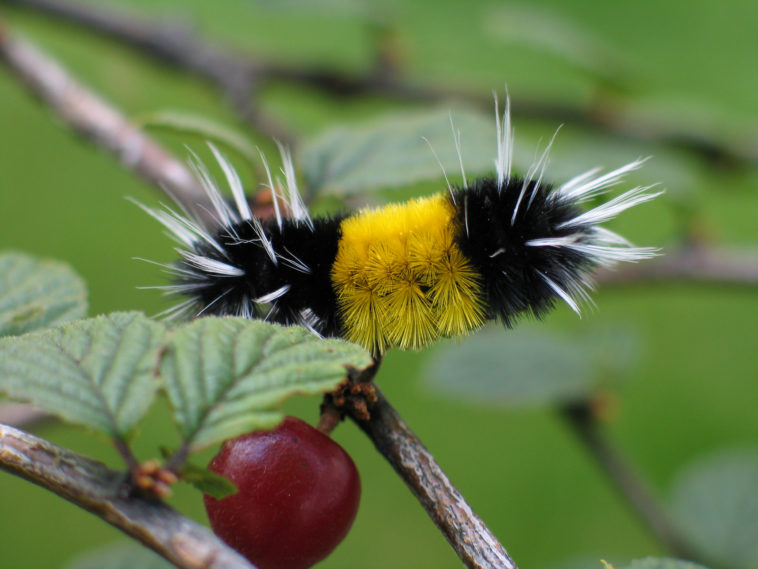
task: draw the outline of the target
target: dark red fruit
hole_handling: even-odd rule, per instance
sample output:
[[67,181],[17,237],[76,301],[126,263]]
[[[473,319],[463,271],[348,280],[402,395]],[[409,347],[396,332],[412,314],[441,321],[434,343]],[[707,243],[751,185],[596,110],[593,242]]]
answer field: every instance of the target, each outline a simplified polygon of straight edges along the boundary
[[279,427],[271,431],[259,431],[226,442],[209,466],[211,470],[228,478],[239,488],[237,493],[219,501],[207,495],[204,499],[211,525],[215,533],[260,569],[305,569],[325,558],[345,537],[356,515],[360,496],[360,479],[354,463],[347,453],[330,438],[299,419],[288,416]]

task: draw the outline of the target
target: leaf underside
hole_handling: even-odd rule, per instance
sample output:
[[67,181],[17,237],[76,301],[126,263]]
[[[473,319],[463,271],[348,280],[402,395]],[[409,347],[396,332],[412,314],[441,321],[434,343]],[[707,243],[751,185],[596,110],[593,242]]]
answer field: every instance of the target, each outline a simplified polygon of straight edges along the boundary
[[309,191],[319,191],[345,197],[376,189],[403,187],[423,181],[443,179],[440,163],[451,178],[460,173],[460,161],[455,146],[453,131],[460,132],[462,157],[467,173],[474,174],[492,171],[495,145],[495,127],[494,118],[472,109],[462,108],[452,113],[447,107],[429,111],[398,113],[363,125],[333,128],[307,142],[303,148],[301,164]]

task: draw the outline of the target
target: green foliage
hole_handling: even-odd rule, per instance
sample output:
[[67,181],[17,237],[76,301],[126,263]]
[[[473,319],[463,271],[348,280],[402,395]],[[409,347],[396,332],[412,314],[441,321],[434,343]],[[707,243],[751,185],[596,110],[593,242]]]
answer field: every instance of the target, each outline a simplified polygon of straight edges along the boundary
[[[569,113],[547,171],[555,182],[594,166],[615,166],[637,156],[654,156],[633,179],[639,185],[659,181],[671,199],[675,187],[696,223],[687,227],[700,243],[749,247],[756,244],[755,116],[754,34],[758,5],[740,0],[657,3],[564,2],[549,11],[559,28],[543,20],[506,43],[494,36],[511,32],[492,12],[511,8],[491,2],[412,2],[389,0],[403,44],[396,60],[407,82],[424,87],[440,85],[481,95],[506,83],[515,101],[520,173],[530,163],[538,136],[548,136]],[[380,383],[456,480],[523,567],[547,567],[568,556],[627,558],[660,547],[627,511],[546,410],[523,413],[481,409],[439,400],[416,387],[416,371],[432,353],[390,353],[382,365]],[[756,439],[754,318],[758,305],[753,291],[672,285],[601,290],[597,310],[575,327],[598,321],[629,321],[645,335],[646,353],[630,384],[623,386],[623,411],[610,432],[655,480],[666,480],[684,459],[725,444]],[[134,208],[123,208],[123,195],[152,199],[149,187],[101,152],[91,150],[63,129],[6,73],[0,72],[0,121],[8,135],[0,138],[0,244],[66,258],[87,276],[95,312],[134,307],[157,313],[159,296],[133,290],[137,284],[155,283],[155,271],[127,261],[135,255],[172,257],[163,235]],[[205,84],[108,40],[11,5],[3,14],[9,25],[48,49],[85,82],[123,108],[138,113],[157,108],[181,108],[231,124],[229,105]],[[314,33],[313,10],[304,13],[299,0],[291,13],[271,13],[279,2],[221,3],[192,0],[182,3],[181,13],[201,25],[198,34],[258,58],[305,67],[313,62],[348,73],[368,71],[372,60],[359,27],[349,20],[338,22],[319,5],[318,33]],[[459,567],[458,561],[370,447],[350,427],[340,427],[336,436],[345,438],[362,469],[366,490],[361,519],[346,544],[324,567],[386,566]],[[89,542],[106,539],[108,528],[14,478],[3,474],[0,523],[5,542],[3,566],[59,568],[61,557]],[[339,98],[280,81],[255,99],[263,113],[302,134],[385,112],[392,103],[381,97]],[[526,45],[530,35],[553,41],[546,33],[579,25],[594,44],[596,39],[635,65],[634,89],[621,96],[597,91],[599,77],[571,61],[573,45],[565,44],[567,59],[557,50]],[[662,245],[684,238],[685,227],[674,224],[663,199],[647,211],[620,221],[619,232],[643,244]],[[175,2],[113,0],[108,4],[159,18],[171,16]],[[572,110],[604,125],[626,125],[644,138],[634,143],[590,125],[573,123]],[[680,146],[690,132],[718,157],[717,166]],[[162,419],[144,436],[148,445],[173,437],[171,421]],[[718,147],[753,161],[735,170]],[[73,446],[91,444],[84,434],[58,429]],[[198,497],[177,495],[174,503],[192,513]],[[447,123],[434,150],[453,149]],[[456,125],[462,130],[464,162],[474,157],[456,112]],[[646,139],[668,131],[684,134],[671,141]],[[490,160],[495,149],[488,134],[483,160]],[[151,567],[135,555],[126,567]],[[503,433],[493,453],[492,438],[481,433]],[[440,171],[423,141],[430,169]],[[451,157],[448,174],[457,174],[457,157]],[[602,64],[607,52],[589,54]],[[560,313],[543,326],[564,322]],[[187,155],[179,143],[175,154]]]
[[87,293],[84,281],[67,265],[57,261],[37,259],[27,255],[13,252],[0,254],[0,336],[20,334],[82,317],[87,313]]
[[[197,450],[253,430],[273,427],[284,418],[278,407],[295,394],[317,395],[335,388],[346,376],[348,366],[360,369],[371,364],[370,356],[357,346],[338,340],[321,340],[303,328],[281,326],[239,318],[203,318],[171,330],[137,312],[117,312],[111,314],[72,322],[49,329],[0,339],[0,392],[20,401],[29,402],[69,422],[99,430],[116,439],[126,440],[151,406],[159,389],[164,389],[172,406],[175,419],[188,451]],[[45,272],[49,270],[55,277],[61,270],[57,264],[32,271],[16,271],[33,276],[18,280],[34,290],[34,278],[45,284],[53,280]],[[211,484],[215,482],[195,476],[197,484]],[[7,303],[11,312],[14,303]]]
[[69,323],[56,328],[0,340],[0,390],[13,398],[31,403],[70,422],[100,430],[115,438],[126,438],[151,405],[159,385],[156,372],[163,327],[139,314],[133,312],[113,314]]
[[[460,108],[451,112],[449,106],[440,109],[392,114],[359,126],[346,126],[327,130],[317,137],[307,142],[303,147],[301,165],[309,190],[347,196],[378,189],[406,186],[422,181],[441,179],[440,163],[452,178],[460,172],[459,158],[455,148],[451,123],[452,118],[455,131],[460,131],[463,158],[467,173],[471,175],[492,170],[495,144],[495,125],[492,117],[467,108]],[[435,160],[434,152],[440,160]]]
[[456,400],[496,406],[540,406],[584,400],[604,381],[616,381],[626,375],[638,355],[637,338],[626,329],[595,330],[577,337],[560,336],[545,329],[522,325],[518,330],[489,329],[468,338],[460,345],[446,345],[444,349],[435,351],[429,361],[424,374],[427,385],[436,392]]
[[710,559],[720,566],[728,568],[754,567],[758,565],[758,468],[758,451],[754,449],[743,449],[717,452],[698,459],[681,472],[674,483],[672,494],[672,507],[677,519],[689,538]]
[[168,344],[161,365],[161,371],[166,381],[166,390],[174,410],[174,416],[186,443],[199,448],[257,429],[272,428],[282,420],[283,414],[272,409],[294,394],[314,395],[331,390],[346,376],[346,365],[361,368],[370,365],[370,357],[360,348],[339,340],[320,340],[304,329],[295,327],[288,328],[240,318],[203,318],[179,329]]

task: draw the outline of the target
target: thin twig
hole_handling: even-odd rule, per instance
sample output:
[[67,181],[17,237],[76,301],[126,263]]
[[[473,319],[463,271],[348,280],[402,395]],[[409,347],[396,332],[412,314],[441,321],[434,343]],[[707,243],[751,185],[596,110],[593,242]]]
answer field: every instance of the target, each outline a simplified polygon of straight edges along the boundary
[[[268,62],[215,45],[201,38],[188,27],[171,22],[157,22],[99,6],[64,0],[1,0],[6,3],[32,8],[87,28],[141,50],[152,56],[199,75],[217,84],[226,94],[242,117],[257,130],[289,140],[288,131],[259,112],[255,99],[256,91],[270,81],[286,81],[310,88],[317,88],[337,97],[382,96],[399,100],[427,103],[457,99],[491,110],[492,101],[488,94],[454,88],[414,85],[394,69],[390,74],[381,66],[370,69],[363,75],[351,75],[339,70],[326,68],[318,69]],[[681,124],[643,115],[626,113],[621,109],[622,105],[586,108],[514,97],[514,106],[521,116],[580,124],[627,139],[667,144],[685,149],[712,163],[722,166],[741,166],[758,164],[758,147],[744,144],[736,136],[729,140],[719,140]]]
[[255,569],[246,560],[225,545],[206,528],[183,516],[162,502],[129,494],[129,488],[126,484],[127,476],[122,472],[113,471],[101,463],[82,456],[35,436],[0,423],[0,468],[45,488],[99,517],[152,549],[178,567],[185,569]]
[[13,36],[2,25],[0,20],[0,59],[38,96],[49,106],[60,119],[74,131],[115,156],[127,169],[135,172],[150,183],[178,200],[184,207],[203,215],[208,199],[200,184],[183,163],[133,125],[118,111],[76,80],[58,63],[29,42]]
[[291,147],[294,142],[293,134],[282,125],[262,114],[256,106],[256,97],[262,72],[259,63],[229,49],[223,49],[199,40],[191,26],[175,20],[156,21],[136,17],[126,12],[100,6],[94,3],[70,3],[53,0],[31,0],[27,2],[14,0],[2,0],[7,3],[18,4],[28,7],[95,31],[111,39],[116,39],[142,51],[168,64],[195,74],[218,86],[223,92],[240,117],[254,129]]
[[370,407],[370,417],[367,421],[363,414],[365,407],[346,407],[349,416],[370,438],[378,450],[396,471],[423,506],[429,516],[439,528],[465,565],[471,569],[516,569],[516,565],[503,546],[485,524],[473,511],[459,491],[455,488],[431,454],[377,388],[375,388],[376,400]]
[[584,401],[575,404],[565,405],[559,409],[573,431],[634,512],[645,525],[671,553],[681,558],[699,562],[708,566],[708,560],[703,559],[702,553],[682,535],[667,513],[655,498],[650,490],[629,464],[601,433],[590,405]]
[[129,446],[126,441],[119,437],[113,439],[114,445],[117,451],[124,461],[127,467],[131,472],[138,468],[140,463]]

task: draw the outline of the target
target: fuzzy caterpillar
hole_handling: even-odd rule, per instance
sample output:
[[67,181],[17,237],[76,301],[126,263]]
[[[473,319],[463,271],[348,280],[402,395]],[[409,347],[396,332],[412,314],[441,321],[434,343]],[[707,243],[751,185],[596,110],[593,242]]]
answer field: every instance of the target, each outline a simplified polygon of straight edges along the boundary
[[336,216],[312,219],[299,196],[291,155],[281,146],[285,181],[278,190],[264,159],[276,215],[265,222],[253,216],[236,172],[217,150],[211,146],[231,189],[235,206],[229,205],[199,161],[194,166],[215,210],[217,228],[206,228],[198,218],[168,210],[144,209],[165,226],[180,245],[180,260],[167,267],[176,282],[159,288],[188,298],[167,312],[172,316],[184,313],[230,315],[301,325],[322,336],[344,337],[379,356],[390,348],[419,349],[442,337],[461,336],[481,327],[488,319],[499,319],[509,327],[522,314],[542,315],[561,299],[579,314],[579,302],[588,301],[592,273],[598,268],[655,256],[653,248],[634,247],[622,237],[600,226],[623,211],[660,195],[639,186],[587,211],[581,204],[603,193],[644,162],[640,159],[604,174],[595,168],[556,187],[543,181],[549,147],[522,178],[511,173],[512,137],[508,105],[501,120],[496,111],[497,137],[496,175],[467,183],[463,172],[463,185],[437,195]]

